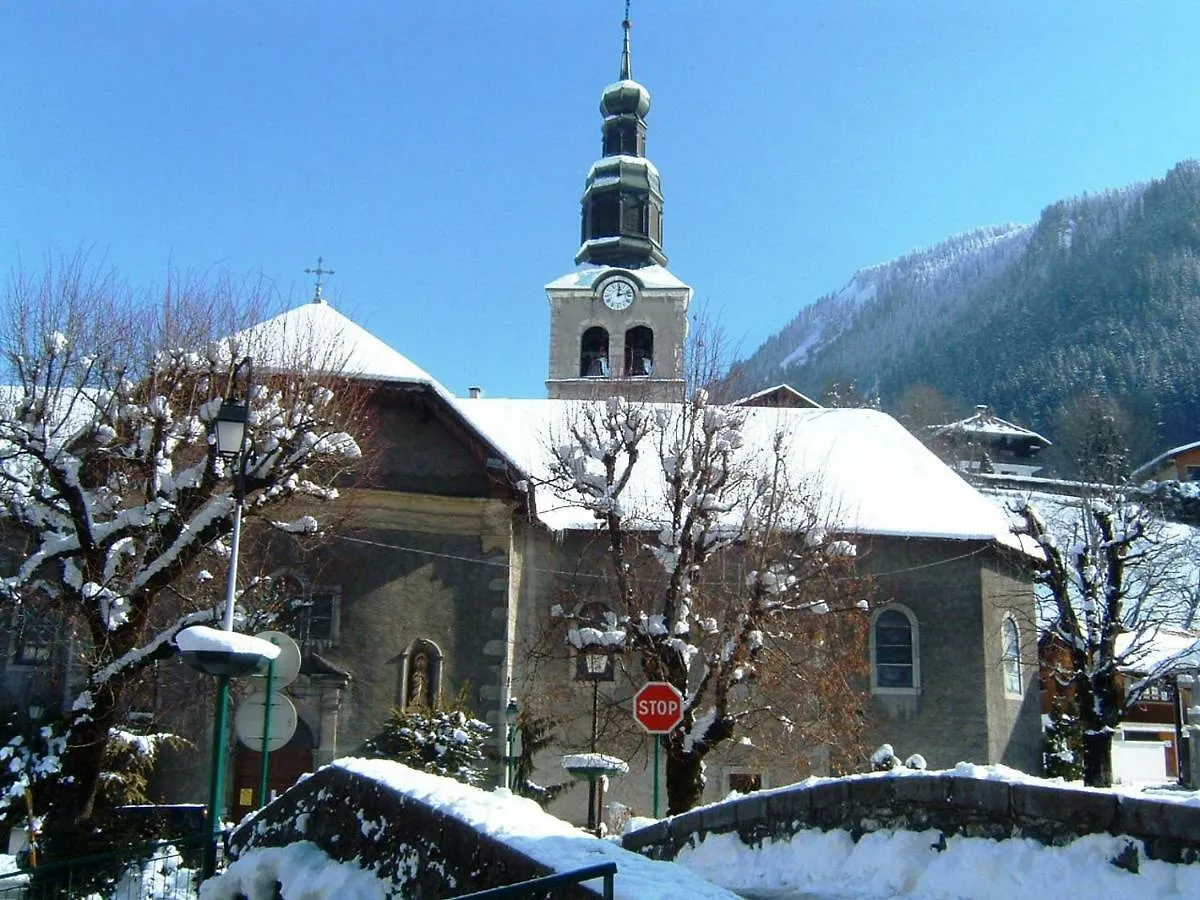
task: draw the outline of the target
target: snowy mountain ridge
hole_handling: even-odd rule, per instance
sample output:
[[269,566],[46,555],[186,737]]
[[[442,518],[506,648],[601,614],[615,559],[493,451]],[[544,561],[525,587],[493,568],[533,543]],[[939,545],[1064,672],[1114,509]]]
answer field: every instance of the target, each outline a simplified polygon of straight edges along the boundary
[[[934,246],[857,270],[841,289],[801,305],[791,320],[747,358],[733,365],[726,383],[729,396],[744,396],[782,382],[819,401],[839,392],[841,403],[876,395],[884,410],[905,416],[917,390],[944,400],[953,419],[982,403],[1024,426],[1052,436],[1059,417],[1085,395],[1104,394],[1118,402],[1154,451],[1198,438],[1195,409],[1200,407],[1200,358],[1193,349],[1200,341],[1200,161],[1184,161],[1156,180],[1081,195],[1046,205],[1035,224],[996,224],[956,235]],[[1131,448],[1135,458],[1149,448]]]

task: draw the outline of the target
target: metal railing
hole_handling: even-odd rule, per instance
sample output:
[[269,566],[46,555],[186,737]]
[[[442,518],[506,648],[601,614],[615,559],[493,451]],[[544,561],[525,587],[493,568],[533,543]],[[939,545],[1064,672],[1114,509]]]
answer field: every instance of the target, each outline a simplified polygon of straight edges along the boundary
[[614,892],[614,877],[618,868],[614,861],[600,864],[554,875],[541,877],[527,881],[495,888],[460,896],[457,900],[471,900],[505,898],[512,900],[523,898],[546,897],[552,889],[571,886],[598,878],[603,878],[603,900],[613,900]]
[[208,839],[207,835],[195,835],[60,861],[52,861],[0,875],[0,900],[47,900],[61,898],[100,897],[106,900],[141,900],[147,896],[176,898],[182,900],[198,897],[201,854]]

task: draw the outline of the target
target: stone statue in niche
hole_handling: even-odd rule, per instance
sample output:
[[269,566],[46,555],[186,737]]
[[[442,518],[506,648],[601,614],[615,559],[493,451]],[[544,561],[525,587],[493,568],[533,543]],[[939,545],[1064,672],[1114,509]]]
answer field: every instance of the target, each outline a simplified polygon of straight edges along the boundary
[[408,694],[405,705],[409,708],[432,706],[432,698],[429,654],[423,650],[418,650],[411,658],[409,663]]

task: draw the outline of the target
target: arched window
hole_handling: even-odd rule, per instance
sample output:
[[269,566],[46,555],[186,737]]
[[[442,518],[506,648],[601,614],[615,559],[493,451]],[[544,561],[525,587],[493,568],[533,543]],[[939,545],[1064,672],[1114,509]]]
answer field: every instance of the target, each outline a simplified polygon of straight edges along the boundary
[[901,607],[888,607],[876,615],[871,631],[873,687],[878,690],[910,691],[919,688],[919,664],[916,619],[908,610]]
[[625,335],[625,365],[624,372],[626,376],[648,376],[653,374],[654,338],[652,329],[646,326],[637,326],[628,330]]
[[1004,619],[1001,626],[1002,660],[1005,694],[1020,696],[1023,692],[1023,685],[1019,628],[1014,619],[1010,616]]
[[580,377],[607,377],[609,373],[609,338],[608,333],[603,327],[594,326],[585,330],[581,339],[580,362]]
[[436,644],[429,640],[419,639],[413,642],[404,655],[402,671],[403,679],[401,695],[401,707],[406,710],[419,708],[430,709],[436,707],[440,691],[440,680],[442,665],[442,653]]

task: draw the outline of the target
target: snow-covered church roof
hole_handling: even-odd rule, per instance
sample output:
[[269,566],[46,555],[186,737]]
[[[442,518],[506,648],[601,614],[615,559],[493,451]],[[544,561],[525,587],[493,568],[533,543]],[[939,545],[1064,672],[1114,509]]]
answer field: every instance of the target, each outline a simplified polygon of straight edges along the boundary
[[[823,516],[831,528],[853,534],[992,541],[1021,548],[1002,510],[959,477],[889,415],[868,409],[741,408],[738,412],[745,415],[743,452],[768,454],[776,432],[784,433],[791,482],[815,485],[821,498]],[[535,485],[537,513],[542,523],[553,530],[596,529],[598,520],[576,500],[541,483],[550,476],[551,447],[565,439],[569,423],[578,417],[581,401],[480,399],[451,400],[463,417]],[[664,495],[661,468],[649,453],[641,455],[628,493],[651,522]]]
[[280,369],[301,367],[379,381],[428,385],[446,397],[452,396],[449,391],[416,364],[324,301],[306,303],[250,327],[234,335],[231,340],[236,354],[252,354],[258,367]]

